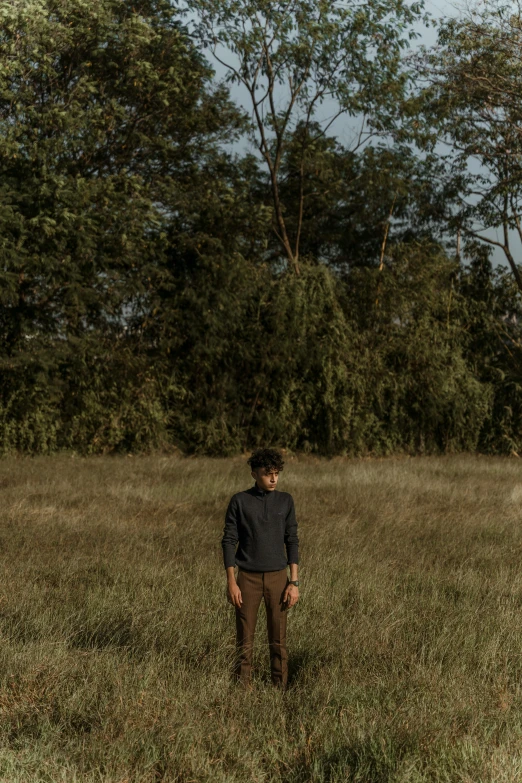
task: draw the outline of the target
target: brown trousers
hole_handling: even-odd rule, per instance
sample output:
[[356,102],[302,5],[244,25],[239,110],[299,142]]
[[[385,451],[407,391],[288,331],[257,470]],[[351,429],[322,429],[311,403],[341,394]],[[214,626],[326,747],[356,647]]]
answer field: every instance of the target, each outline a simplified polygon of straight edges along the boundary
[[237,582],[242,594],[242,605],[240,609],[236,608],[237,658],[235,674],[243,686],[250,684],[254,636],[258,611],[262,598],[265,602],[272,683],[276,686],[285,688],[287,684],[288,672],[286,642],[287,613],[282,604],[283,594],[287,584],[287,570],[273,572],[251,572],[239,570]]

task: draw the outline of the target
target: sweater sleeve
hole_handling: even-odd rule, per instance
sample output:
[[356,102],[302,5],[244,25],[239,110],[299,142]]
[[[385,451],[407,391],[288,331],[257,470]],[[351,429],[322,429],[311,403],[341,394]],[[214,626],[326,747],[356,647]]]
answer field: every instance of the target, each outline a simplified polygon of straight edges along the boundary
[[284,541],[286,546],[287,558],[288,563],[298,564],[298,539],[297,524],[293,499],[290,497],[290,506],[286,516],[286,521]]
[[236,498],[232,497],[226,513],[224,531],[221,544],[223,550],[224,564],[225,568],[231,567],[235,566],[235,558],[236,546],[238,541],[237,518],[238,506]]

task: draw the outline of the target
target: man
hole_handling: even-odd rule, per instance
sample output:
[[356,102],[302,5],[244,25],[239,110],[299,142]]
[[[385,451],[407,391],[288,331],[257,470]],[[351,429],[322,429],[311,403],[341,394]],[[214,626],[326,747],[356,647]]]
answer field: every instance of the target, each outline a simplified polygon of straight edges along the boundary
[[[222,544],[227,580],[227,598],[236,611],[237,664],[235,670],[236,677],[244,687],[250,687],[254,635],[259,605],[264,600],[266,611],[272,683],[277,687],[286,688],[288,675],[286,641],[287,610],[296,604],[299,598],[298,565],[298,536],[293,499],[289,493],[277,491],[278,478],[284,464],[281,453],[274,449],[257,449],[248,460],[255,483],[252,488],[233,495],[227,510]],[[287,564],[290,568],[290,581],[287,576]],[[236,564],[238,568],[237,581],[234,573]]]

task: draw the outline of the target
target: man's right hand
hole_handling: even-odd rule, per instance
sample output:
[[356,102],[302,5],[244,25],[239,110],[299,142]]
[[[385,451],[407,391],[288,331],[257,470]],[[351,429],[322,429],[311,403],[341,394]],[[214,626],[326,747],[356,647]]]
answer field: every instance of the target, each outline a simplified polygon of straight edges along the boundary
[[230,603],[235,607],[240,608],[242,604],[242,597],[240,588],[238,586],[236,581],[232,582],[227,582],[227,598]]

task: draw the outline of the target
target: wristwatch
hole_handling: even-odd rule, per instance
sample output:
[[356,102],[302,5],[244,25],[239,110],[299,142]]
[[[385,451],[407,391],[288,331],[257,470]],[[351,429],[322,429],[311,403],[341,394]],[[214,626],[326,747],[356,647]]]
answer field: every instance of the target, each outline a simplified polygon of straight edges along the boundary
[[299,587],[299,582],[298,580],[294,580],[294,581],[289,580],[288,583],[289,585],[293,585],[297,587]]

